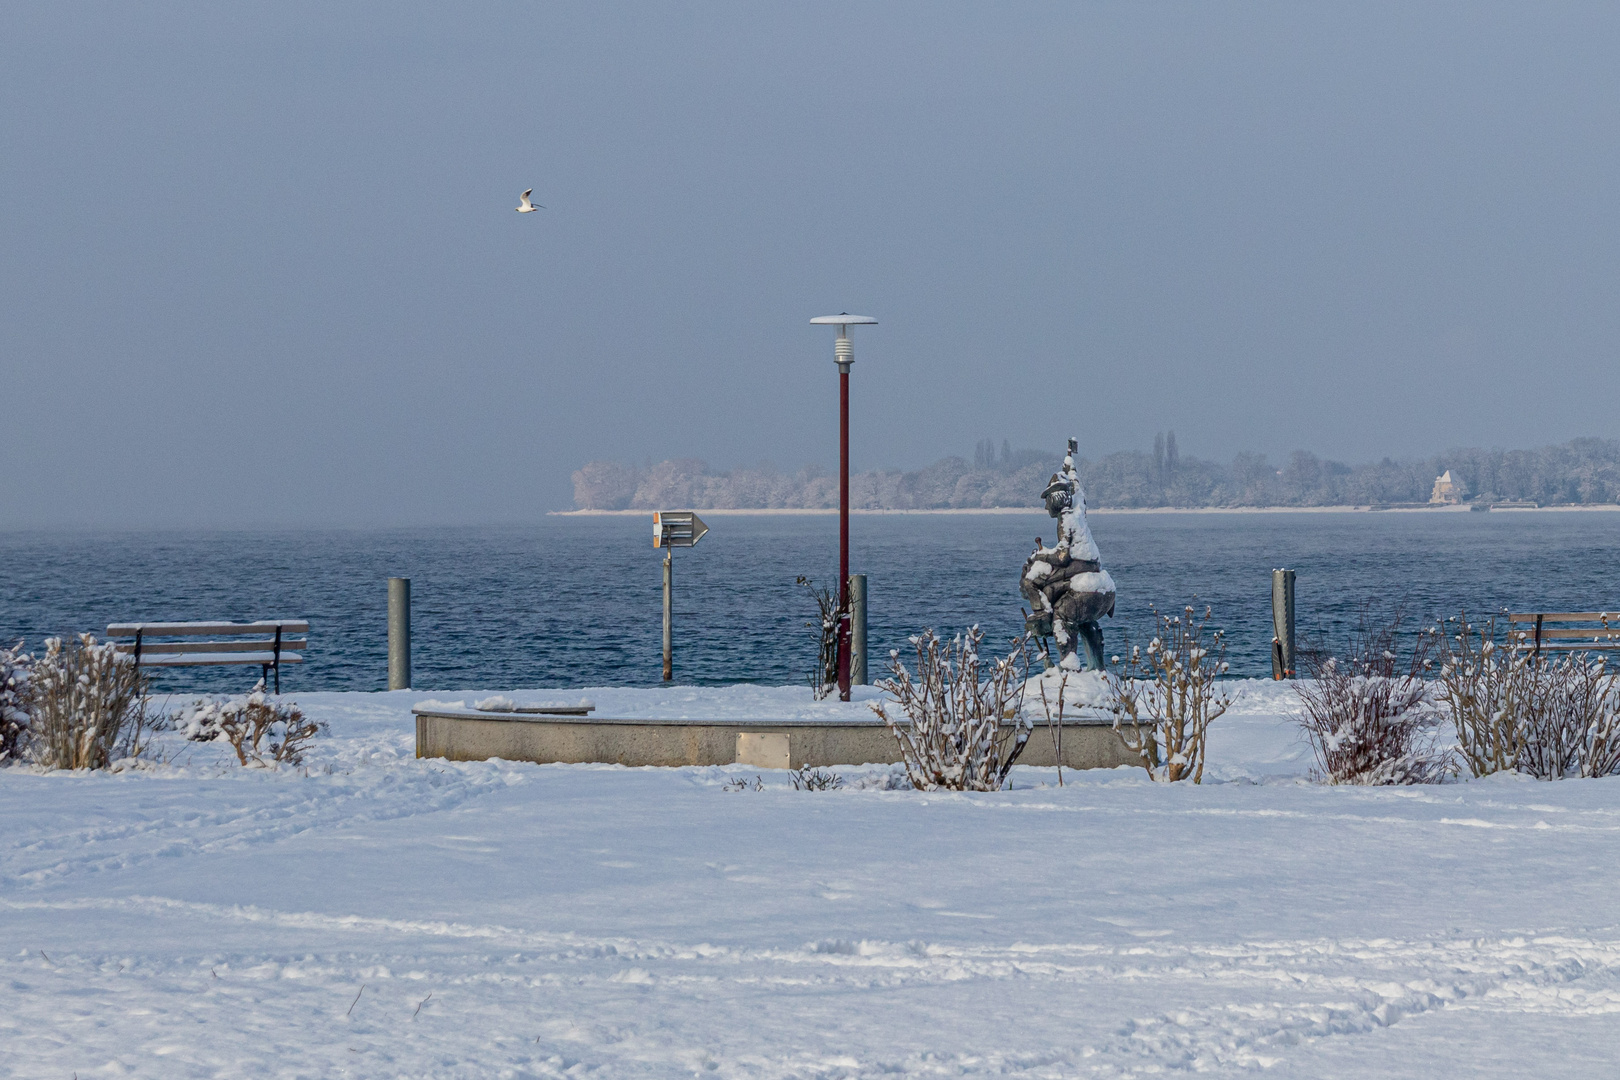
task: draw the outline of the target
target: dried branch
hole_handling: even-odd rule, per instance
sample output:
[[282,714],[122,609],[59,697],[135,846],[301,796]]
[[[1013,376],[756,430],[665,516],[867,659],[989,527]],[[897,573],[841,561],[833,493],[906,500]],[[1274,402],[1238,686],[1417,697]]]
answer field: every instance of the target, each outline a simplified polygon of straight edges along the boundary
[[801,575],[796,578],[796,583],[806,589],[817,604],[819,617],[816,621],[808,622],[804,625],[815,632],[818,642],[818,657],[816,670],[809,676],[814,699],[821,700],[832,694],[838,683],[838,660],[839,628],[847,613],[847,604],[841,604],[842,595],[825,586],[817,588],[811,579]]

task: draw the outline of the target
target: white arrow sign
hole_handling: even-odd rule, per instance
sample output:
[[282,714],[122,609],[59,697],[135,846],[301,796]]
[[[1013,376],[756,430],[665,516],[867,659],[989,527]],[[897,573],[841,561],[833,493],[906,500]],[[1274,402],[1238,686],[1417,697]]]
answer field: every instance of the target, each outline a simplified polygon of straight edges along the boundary
[[654,547],[693,547],[708,531],[708,527],[694,512],[678,512],[661,511],[653,513]]

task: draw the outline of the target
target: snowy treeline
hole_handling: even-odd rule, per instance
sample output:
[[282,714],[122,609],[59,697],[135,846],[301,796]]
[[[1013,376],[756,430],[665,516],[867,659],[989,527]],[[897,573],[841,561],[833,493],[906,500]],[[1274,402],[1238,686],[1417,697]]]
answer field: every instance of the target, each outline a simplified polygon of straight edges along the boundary
[[[1435,477],[1449,469],[1467,498],[1532,501],[1543,505],[1620,502],[1620,441],[1590,438],[1529,450],[1458,449],[1427,458],[1352,466],[1297,449],[1280,466],[1261,454],[1241,453],[1227,464],[1180,454],[1173,431],[1156,437],[1154,452],[1124,451],[1077,462],[1092,507],[1365,505],[1427,502]],[[768,465],[714,473],[699,459],[679,459],[639,468],[598,460],[574,473],[575,504],[579,509],[738,508],[831,508],[837,505],[837,479],[814,466],[785,474]],[[1061,454],[1011,448],[985,439],[976,447],[973,461],[952,455],[918,471],[875,470],[851,476],[851,505],[861,509],[928,509],[1039,506],[1041,489],[1060,464]]]

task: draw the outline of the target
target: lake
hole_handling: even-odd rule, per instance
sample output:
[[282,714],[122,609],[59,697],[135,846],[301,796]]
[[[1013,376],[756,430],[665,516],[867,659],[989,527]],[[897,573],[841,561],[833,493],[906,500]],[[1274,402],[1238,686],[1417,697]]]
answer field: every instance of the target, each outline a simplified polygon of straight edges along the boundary
[[[6,641],[104,629],[109,622],[307,617],[313,625],[307,663],[284,671],[283,689],[379,689],[386,685],[386,577],[413,578],[414,683],[423,689],[654,684],[660,677],[660,561],[645,517],[558,517],[530,526],[378,530],[75,532],[0,532],[0,634]],[[1341,641],[1366,604],[1381,612],[1404,600],[1414,625],[1460,611],[1620,609],[1620,512],[1092,514],[1090,524],[1119,590],[1116,618],[1102,622],[1110,655],[1151,634],[1152,607],[1211,606],[1235,675],[1270,675],[1270,570],[1286,566],[1298,572],[1298,616],[1301,638]],[[678,682],[806,682],[815,660],[814,603],[794,581],[801,574],[829,584],[837,571],[837,521],[830,515],[716,516],[700,546],[675,553],[675,670]],[[852,569],[868,574],[873,678],[887,654],[925,626],[949,633],[977,623],[997,649],[1022,629],[1017,574],[1037,535],[1052,539],[1056,525],[1039,510],[1027,514],[856,516],[852,522]],[[160,670],[154,682],[159,691],[241,690],[257,678],[256,668]]]

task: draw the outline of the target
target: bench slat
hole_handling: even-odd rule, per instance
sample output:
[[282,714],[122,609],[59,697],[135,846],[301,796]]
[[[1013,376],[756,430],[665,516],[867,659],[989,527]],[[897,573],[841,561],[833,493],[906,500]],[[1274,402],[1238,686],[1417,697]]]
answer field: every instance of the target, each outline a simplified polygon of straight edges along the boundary
[[[1560,629],[1545,627],[1540,631],[1540,636],[1543,641],[1561,639],[1578,638],[1620,640],[1620,624],[1612,630],[1598,629]],[[1510,632],[1510,637],[1516,641],[1535,641],[1536,631],[1515,629]]]
[[144,635],[163,636],[182,636],[272,634],[279,628],[284,635],[309,633],[308,620],[271,620],[248,623],[206,622],[172,623],[158,622],[111,624],[105,629],[108,637],[132,637],[139,632]]
[[[1584,642],[1542,643],[1541,652],[1598,651],[1620,649],[1620,641],[1606,641],[1602,642]],[[1533,652],[1535,648],[1532,642],[1515,643],[1511,648],[1516,652]]]
[[[1606,617],[1611,624],[1620,624],[1620,609],[1604,613],[1544,613],[1539,616],[1544,625],[1550,622],[1601,622]],[[1509,615],[1509,623],[1534,623],[1538,617],[1536,613],[1518,613]]]
[[[250,640],[209,642],[142,642],[141,655],[176,653],[213,653],[274,651],[275,641],[271,640],[254,639]],[[307,639],[283,639],[280,646],[283,652],[307,649]],[[119,642],[115,647],[118,652],[125,654],[133,654],[135,647],[133,643]]]
[[[276,665],[276,657],[272,652],[223,654],[206,653],[170,654],[147,658],[143,650],[140,667],[221,665],[240,664]],[[280,665],[302,663],[302,657],[297,654],[282,652],[279,658]]]

